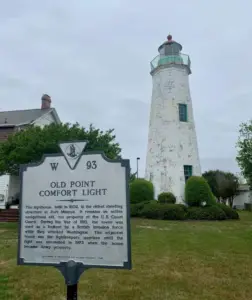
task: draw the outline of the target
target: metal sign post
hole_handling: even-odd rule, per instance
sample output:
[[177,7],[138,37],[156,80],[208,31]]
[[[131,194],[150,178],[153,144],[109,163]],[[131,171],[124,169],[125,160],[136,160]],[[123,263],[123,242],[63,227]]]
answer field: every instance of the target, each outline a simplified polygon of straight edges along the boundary
[[72,300],[77,299],[79,277],[84,271],[91,268],[131,269],[130,213],[129,198],[129,183],[130,171],[129,160],[122,159],[110,160],[101,152],[83,152],[87,141],[73,141],[58,144],[62,153],[44,156],[42,162],[24,165],[20,169],[21,184],[18,253],[18,265],[55,266],[64,276],[67,287],[67,299]]
[[69,286],[68,284],[67,289],[67,300],[76,300],[78,299],[77,292],[77,284],[73,285],[71,285]]
[[56,267],[62,274],[64,276],[66,285],[67,285],[67,300],[77,300],[78,298],[78,282],[80,277],[84,271],[82,264],[79,264],[73,261],[68,261],[70,262],[64,263],[60,266]]

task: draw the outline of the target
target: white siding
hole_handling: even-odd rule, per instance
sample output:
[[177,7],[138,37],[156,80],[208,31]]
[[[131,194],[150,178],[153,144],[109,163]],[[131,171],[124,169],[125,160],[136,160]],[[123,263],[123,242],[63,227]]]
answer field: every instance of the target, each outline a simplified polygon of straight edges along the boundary
[[16,193],[20,191],[20,181],[19,176],[16,176],[12,175],[10,176],[9,185],[8,194],[8,198],[14,197]]
[[53,113],[49,113],[44,115],[43,116],[36,120],[35,120],[34,124],[37,126],[44,127],[46,125],[48,125],[52,123],[55,123],[55,120],[52,114]]
[[247,203],[251,203],[251,191],[249,190],[247,191],[241,192],[240,194],[235,197],[233,202],[233,206],[237,206],[239,208],[243,207],[244,209],[244,204]]
[[8,192],[9,176],[10,175],[4,175],[0,176],[0,194],[3,194],[5,196],[5,200],[4,202],[0,202],[0,208],[4,208],[5,206],[5,204],[7,200]]

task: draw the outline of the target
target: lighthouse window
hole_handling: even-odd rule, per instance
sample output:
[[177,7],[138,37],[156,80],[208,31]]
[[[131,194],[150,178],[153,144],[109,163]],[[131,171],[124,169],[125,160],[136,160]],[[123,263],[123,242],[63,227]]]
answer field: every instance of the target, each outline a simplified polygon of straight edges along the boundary
[[187,105],[185,104],[179,104],[179,121],[183,122],[187,122]]
[[192,166],[190,165],[184,165],[184,173],[185,181],[187,181],[189,177],[193,176],[192,175]]

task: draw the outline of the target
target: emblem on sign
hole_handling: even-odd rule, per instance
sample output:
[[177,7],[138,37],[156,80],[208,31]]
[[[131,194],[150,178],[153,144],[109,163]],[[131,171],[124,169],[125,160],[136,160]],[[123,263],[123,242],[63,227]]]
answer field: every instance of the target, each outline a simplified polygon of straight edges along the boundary
[[79,154],[78,149],[77,151],[77,146],[73,144],[71,144],[67,149],[68,153],[67,151],[67,155],[73,159],[74,159],[78,158]]
[[59,144],[61,151],[65,158],[70,168],[73,169],[77,166],[78,163],[82,153],[87,143],[88,142],[78,142],[72,143],[74,142],[70,142],[68,143],[61,143]]

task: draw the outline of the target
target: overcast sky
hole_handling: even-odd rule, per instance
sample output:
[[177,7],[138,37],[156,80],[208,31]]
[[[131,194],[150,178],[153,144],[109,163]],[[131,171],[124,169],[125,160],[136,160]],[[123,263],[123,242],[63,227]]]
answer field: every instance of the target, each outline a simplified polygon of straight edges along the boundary
[[238,168],[235,161],[236,151],[235,147],[240,123],[252,117],[252,59],[251,55],[252,35],[252,24],[251,20],[252,2],[248,0],[219,1],[185,0],[176,1],[158,0],[153,1],[147,0],[94,0],[90,1],[78,0],[45,0],[41,1],[12,0],[2,2],[0,13],[0,61],[0,110],[24,109],[40,107],[40,98],[43,93],[48,93],[62,121],[78,122],[85,126],[92,122],[97,127],[104,129],[115,128],[117,139],[123,149],[123,157],[131,159],[132,169],[136,168],[136,157],[140,157],[140,175],[144,173],[147,143],[149,111],[151,96],[151,80],[149,63],[157,54],[157,47],[166,40],[166,36],[171,33],[174,39],[183,45],[183,52],[190,55],[192,63],[192,72],[190,82],[202,169],[217,168],[236,172]]

